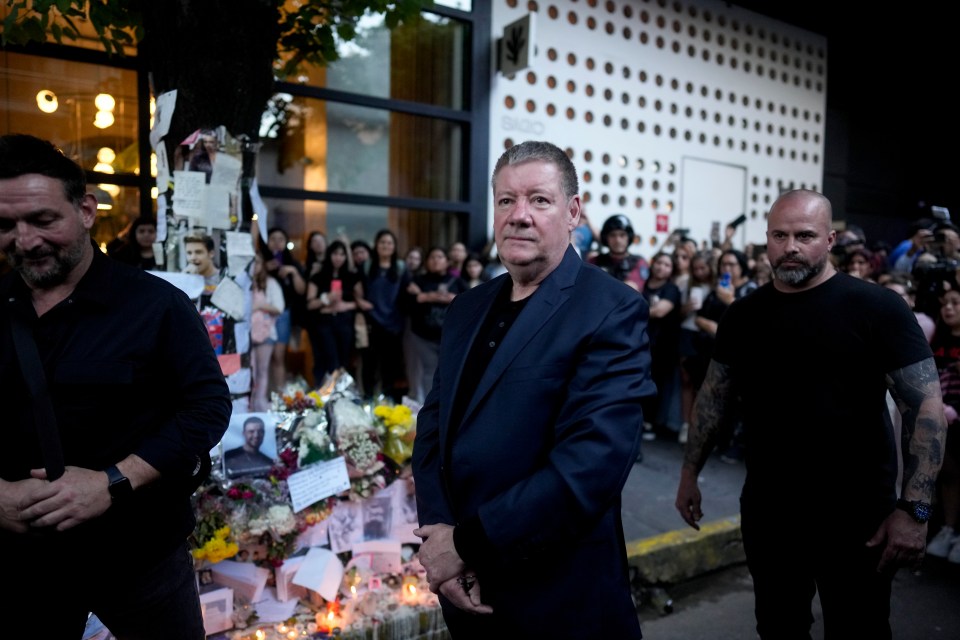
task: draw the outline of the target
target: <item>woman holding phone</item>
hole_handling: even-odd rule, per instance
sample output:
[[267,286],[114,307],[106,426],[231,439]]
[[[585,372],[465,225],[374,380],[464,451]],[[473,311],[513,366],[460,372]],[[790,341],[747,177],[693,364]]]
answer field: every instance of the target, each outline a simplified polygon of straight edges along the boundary
[[314,363],[313,373],[316,384],[321,384],[325,376],[341,368],[350,370],[354,345],[354,320],[357,307],[356,300],[363,298],[363,289],[360,276],[353,268],[350,253],[344,243],[338,240],[331,243],[326,252],[320,271],[310,278],[307,288],[307,308],[310,320],[315,325],[317,340],[312,344]]

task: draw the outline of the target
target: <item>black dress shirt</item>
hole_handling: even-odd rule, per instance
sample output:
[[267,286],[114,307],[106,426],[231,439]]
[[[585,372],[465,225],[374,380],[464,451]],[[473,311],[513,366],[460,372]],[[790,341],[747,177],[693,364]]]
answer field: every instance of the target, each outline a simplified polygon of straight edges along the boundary
[[[0,278],[0,385],[4,398],[4,446],[0,448],[0,478],[11,481],[29,477],[30,469],[43,467],[27,389],[18,363],[10,329],[10,314],[16,313],[32,327],[52,398],[66,465],[101,470],[134,453],[161,472],[161,480],[134,492],[131,498],[110,508],[104,515],[68,531],[44,536],[48,544],[66,543],[87,553],[106,546],[113,557],[135,549],[138,557],[167,552],[189,535],[195,525],[188,487],[199,460],[218,443],[229,422],[231,407],[227,387],[207,334],[194,305],[181,291],[152,275],[113,260],[95,250],[93,262],[70,296],[38,319],[32,305],[30,291],[17,272]],[[2,537],[0,542],[19,543],[30,536]]]

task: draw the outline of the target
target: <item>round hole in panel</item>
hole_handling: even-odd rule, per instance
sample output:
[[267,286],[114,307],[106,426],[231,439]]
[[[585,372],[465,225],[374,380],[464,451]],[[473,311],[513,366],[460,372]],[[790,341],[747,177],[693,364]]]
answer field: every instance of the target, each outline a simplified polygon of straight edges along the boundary
[[553,76],[548,76],[546,82],[547,86],[551,89],[555,89],[557,84],[557,79]]
[[644,10],[642,10],[639,15],[640,17],[641,22],[646,23],[644,24],[649,23],[650,17],[648,11]]
[[593,173],[588,170],[583,172],[582,178],[585,183],[589,183],[591,182],[593,178],[592,174]]
[[638,158],[635,164],[636,170],[641,171],[643,170],[645,166],[645,162],[642,158]]
[[589,191],[585,191],[582,195],[582,199],[583,203],[588,203],[592,200],[592,196],[590,192]]
[[715,147],[719,147],[721,144],[721,140],[719,136],[715,135],[712,140],[713,144]]
[[603,124],[607,127],[608,127],[612,124],[612,120],[611,116],[607,114],[608,115],[604,115],[603,120],[602,118]]
[[547,14],[551,19],[555,20],[559,17],[559,12],[556,6],[550,5],[547,10]]
[[576,13],[577,12],[571,11],[567,13],[567,19],[568,23],[572,25],[576,25],[578,21],[578,17]]
[[588,29],[593,30],[597,29],[596,28],[597,24],[595,17],[589,16],[586,22]]
[[663,49],[665,46],[665,40],[662,36],[658,36],[656,39],[656,47],[659,49]]
[[630,129],[629,128],[629,120],[626,118],[622,118],[620,122],[621,129],[626,130]]
[[625,207],[627,204],[627,200],[626,196],[622,195],[621,194],[618,198],[618,203],[620,207]]
[[621,100],[622,104],[627,105],[628,105],[630,101],[630,97],[628,93],[624,92],[621,95]]
[[653,161],[652,166],[651,164],[651,169],[654,173],[658,173],[661,169],[661,165],[659,161]]
[[536,110],[536,104],[534,100],[527,100],[525,106],[526,106],[526,110],[530,113],[534,113]]
[[604,153],[601,157],[601,162],[605,165],[609,165],[611,161],[611,157],[609,153]]
[[591,111],[587,111],[584,115],[584,120],[588,123],[592,123],[594,119],[594,115]]
[[584,153],[584,160],[588,162],[591,162],[593,158],[593,152],[587,149]]
[[625,5],[623,8],[623,13],[624,17],[629,18],[631,18],[633,14],[633,9],[630,5]]
[[609,195],[605,193],[601,195],[601,203],[605,205],[609,205]]
[[576,66],[577,59],[575,54],[571,52],[567,54],[567,59],[568,65],[572,66]]
[[593,96],[595,92],[593,85],[589,84],[587,85],[586,85],[584,90],[586,95],[589,97]]
[[566,83],[566,88],[568,92],[573,93],[576,91],[576,85],[574,81],[569,79]]
[[571,107],[569,107],[565,110],[565,114],[568,119],[571,120],[575,119],[576,114],[574,109]]
[[654,124],[654,135],[659,136],[661,135],[662,129],[661,125],[660,124],[656,124],[655,126]]
[[604,64],[604,70],[607,75],[612,75],[614,72],[614,67],[612,63],[608,62]]
[[649,36],[646,31],[641,31],[639,37],[640,42],[645,45],[648,44],[649,40]]
[[507,95],[504,100],[505,106],[508,109],[513,109],[515,106],[515,99],[511,96]]
[[510,138],[506,138],[504,141],[504,150],[509,149],[515,145],[514,141]]
[[547,58],[551,61],[556,61],[558,57],[558,53],[553,47],[547,49]]
[[651,183],[651,189],[654,191],[658,191],[660,187],[660,182],[657,180],[653,180]]
[[592,70],[594,69],[596,64],[594,59],[592,57],[588,57],[585,63],[588,70]]
[[536,84],[537,77],[535,73],[533,71],[529,71],[526,75],[526,79],[528,83],[532,85]]
[[684,139],[684,140],[688,141],[688,142],[692,140],[692,132],[689,130],[685,130],[683,135]]
[[556,113],[556,108],[554,104],[550,103],[548,103],[546,107],[546,113],[550,116],[554,116]]
[[644,184],[644,182],[642,178],[637,178],[636,181],[636,188],[641,189],[643,188]]
[[671,23],[671,27],[674,32],[679,34],[682,30],[682,26],[680,21],[678,20],[673,20]]
[[608,88],[606,88],[603,93],[603,95],[604,99],[608,101],[612,100],[613,94],[612,90]]
[[615,31],[615,25],[611,22],[607,21],[609,22],[605,22],[604,28],[605,32],[609,35],[612,35]]
[[632,39],[632,30],[628,27],[624,27],[622,31],[623,38],[627,40],[628,40]]

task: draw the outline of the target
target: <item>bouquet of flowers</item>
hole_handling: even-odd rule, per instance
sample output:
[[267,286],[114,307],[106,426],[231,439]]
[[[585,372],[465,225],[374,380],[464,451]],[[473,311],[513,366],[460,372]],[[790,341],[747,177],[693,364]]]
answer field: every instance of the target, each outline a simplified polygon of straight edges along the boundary
[[[357,501],[368,498],[398,477],[411,454],[415,427],[415,415],[409,407],[389,404],[384,400],[372,408],[361,404],[348,374],[329,379],[322,390],[309,390],[303,382],[288,385],[282,392],[273,396],[273,412],[280,417],[276,428],[278,460],[266,478],[228,480],[218,473],[193,495],[198,523],[192,539],[195,559],[213,563],[235,556],[244,545],[262,544],[266,546],[266,560],[276,567],[293,553],[300,533],[329,516],[336,502],[342,498]],[[325,499],[294,514],[287,482],[288,477],[306,466],[339,457],[344,458],[350,480],[350,491]]]

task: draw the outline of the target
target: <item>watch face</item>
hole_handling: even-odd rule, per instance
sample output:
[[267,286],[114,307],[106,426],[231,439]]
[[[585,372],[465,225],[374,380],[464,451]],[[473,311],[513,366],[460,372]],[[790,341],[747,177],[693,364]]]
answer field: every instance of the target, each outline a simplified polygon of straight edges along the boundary
[[932,514],[932,506],[923,502],[917,502],[914,506],[914,516],[917,521],[921,523],[924,523],[928,521]]

